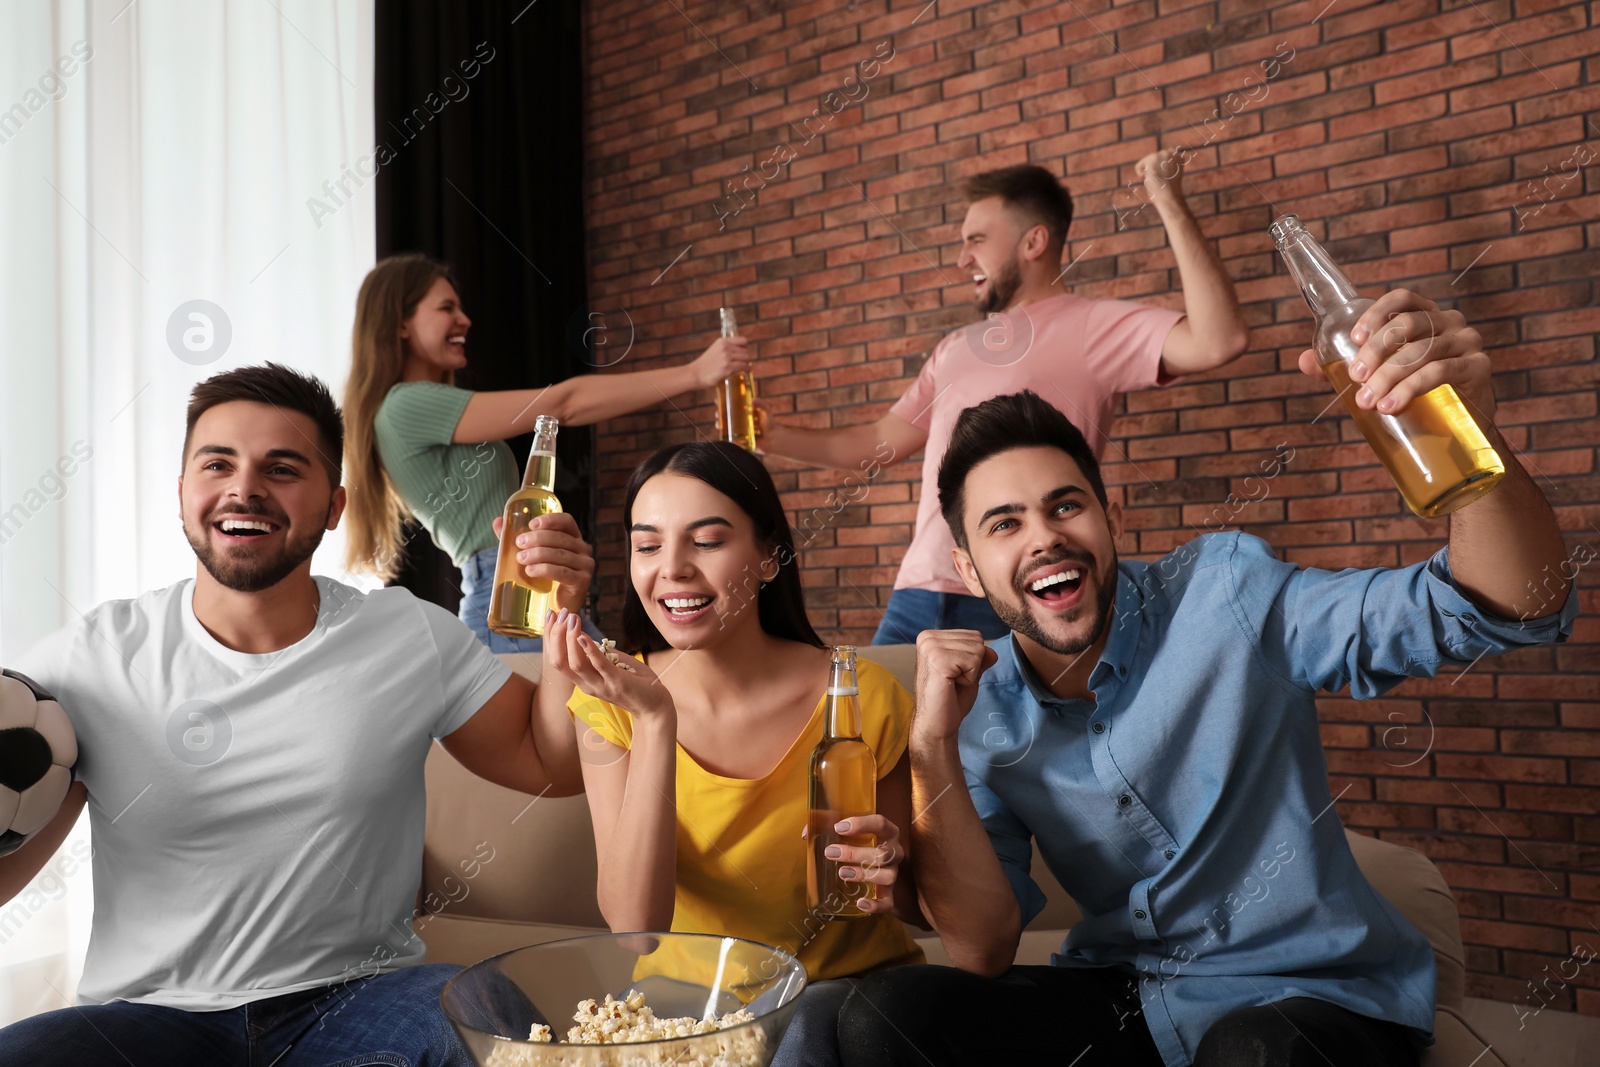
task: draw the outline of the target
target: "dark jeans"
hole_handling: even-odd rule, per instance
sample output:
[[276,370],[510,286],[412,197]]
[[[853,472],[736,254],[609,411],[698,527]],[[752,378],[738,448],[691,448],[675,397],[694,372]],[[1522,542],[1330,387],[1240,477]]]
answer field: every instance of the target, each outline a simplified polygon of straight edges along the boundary
[[472,1067],[472,1061],[440,1007],[441,988],[461,968],[433,963],[250,1003],[236,1008],[206,1012],[116,1001],[43,1013],[0,1030],[0,1067],[268,1067],[361,1067],[380,1064],[392,1067]]
[[799,999],[799,1005],[769,1067],[839,1067],[838,1021],[841,1008],[859,978],[825,979],[807,984]]
[[987,641],[1005,636],[1010,630],[997,616],[985,598],[907,588],[893,591],[880,624],[872,640],[873,645],[900,644],[915,644],[918,636],[924,629],[971,629],[979,631]]
[[[844,1067],[872,1065],[1049,1064],[1078,1067],[1162,1067],[1162,1060],[1145,1024],[1135,977],[1116,970],[1020,965],[993,979],[948,967],[921,965],[886,970],[857,982],[839,1017],[839,1037]],[[1309,998],[1293,998],[1233,1012],[1216,1021],[1202,1038],[1194,1067],[1415,1067],[1419,1055],[1405,1026],[1361,1016],[1333,1004]]]

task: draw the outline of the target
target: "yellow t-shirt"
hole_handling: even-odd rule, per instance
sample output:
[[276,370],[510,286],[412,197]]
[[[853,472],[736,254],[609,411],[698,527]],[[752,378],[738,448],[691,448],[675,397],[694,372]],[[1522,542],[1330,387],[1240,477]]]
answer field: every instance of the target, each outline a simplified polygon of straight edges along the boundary
[[[823,736],[826,696],[820,697],[809,722],[773,771],[761,779],[732,779],[706,771],[680,744],[676,751],[677,836],[677,879],[672,930],[736,936],[779,947],[800,959],[812,981],[839,978],[886,965],[922,962],[922,953],[898,918],[887,914],[844,920],[824,920],[811,913],[806,901],[807,844],[800,835],[808,820],[810,755]],[[892,771],[906,750],[913,700],[890,671],[871,661],[860,660],[857,673],[863,738],[875,755],[879,781]],[[575,689],[567,706],[577,718],[610,743],[630,749],[633,723],[630,712]]]

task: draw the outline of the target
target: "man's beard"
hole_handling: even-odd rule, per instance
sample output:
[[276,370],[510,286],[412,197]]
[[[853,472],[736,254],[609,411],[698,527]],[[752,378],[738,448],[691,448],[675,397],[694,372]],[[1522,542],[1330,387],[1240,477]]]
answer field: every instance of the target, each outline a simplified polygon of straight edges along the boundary
[[[198,536],[185,522],[185,535],[202,566],[220,585],[238,592],[253,593],[272,587],[285,578],[311,556],[320,544],[331,508],[331,503],[321,522],[313,525],[309,533],[297,540],[286,535],[282,548],[275,555],[243,559],[235,558],[226,550],[219,551],[214,548],[209,536],[214,520],[207,520]],[[269,515],[264,509],[230,508],[227,515],[258,515],[276,522],[279,517]]]
[[1005,309],[1011,302],[1020,288],[1022,280],[1019,258],[1014,248],[1009,258],[1001,267],[998,273],[988,278],[988,285],[977,305],[978,312],[985,316]]
[[[996,615],[1011,629],[1053,653],[1061,655],[1076,655],[1094,646],[1103,634],[1108,624],[1117,586],[1117,560],[1114,553],[1106,568],[1094,576],[1096,588],[1096,601],[1093,607],[1095,623],[1087,637],[1064,640],[1047,634],[1036,618],[1027,608],[1027,598],[1032,596],[1021,578],[1013,578],[1012,587],[1019,600],[1014,603],[998,599],[991,593],[980,575],[979,580]],[[1070,561],[1077,562],[1087,575],[1092,565],[1092,559],[1063,552],[1031,569],[1031,575],[1053,564]]]

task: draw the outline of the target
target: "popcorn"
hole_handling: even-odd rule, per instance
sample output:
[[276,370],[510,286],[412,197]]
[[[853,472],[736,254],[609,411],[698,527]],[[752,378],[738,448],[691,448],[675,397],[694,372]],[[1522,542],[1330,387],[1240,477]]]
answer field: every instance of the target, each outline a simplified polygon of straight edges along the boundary
[[606,638],[600,642],[599,648],[609,663],[629,673],[637,673],[636,667],[631,661],[631,657],[627,657],[618,651],[614,639]]
[[[611,1067],[652,1067],[669,1064],[685,1067],[760,1067],[765,1063],[766,1034],[757,1029],[710,1042],[696,1042],[689,1047],[661,1046],[633,1051],[618,1049],[611,1055],[562,1051],[558,1046],[546,1051],[508,1044],[497,1046],[487,1060],[489,1067],[543,1067],[554,1064],[607,1064]],[[691,1017],[657,1018],[640,991],[632,990],[620,1000],[606,994],[603,1001],[581,1000],[572,1018],[578,1025],[568,1028],[565,1045],[621,1045],[701,1036],[752,1021],[756,1016],[744,1009],[698,1020]],[[530,1032],[529,1043],[556,1044],[550,1026],[535,1023]]]
[[573,1018],[579,1025],[568,1029],[567,1042],[573,1044],[615,1044],[676,1038],[708,1033],[752,1020],[754,1016],[743,1010],[726,1014],[719,1019],[709,1016],[701,1021],[688,1017],[658,1019],[644,1001],[644,994],[631,989],[624,999],[615,1001],[609,993],[601,1004],[591,999],[580,1002]]

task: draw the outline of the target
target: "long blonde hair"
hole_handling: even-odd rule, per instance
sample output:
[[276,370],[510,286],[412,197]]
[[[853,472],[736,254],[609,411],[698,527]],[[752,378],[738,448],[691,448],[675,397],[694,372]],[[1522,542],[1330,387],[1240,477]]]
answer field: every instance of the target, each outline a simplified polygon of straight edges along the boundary
[[398,572],[403,543],[402,526],[413,516],[382,467],[375,436],[375,421],[379,408],[392,387],[400,381],[408,351],[398,332],[438,277],[457,284],[448,266],[418,252],[385,257],[369,272],[360,288],[352,337],[352,363],[343,398],[345,430],[344,457],[344,483],[347,493],[345,566],[350,572],[370,574],[389,582]]

